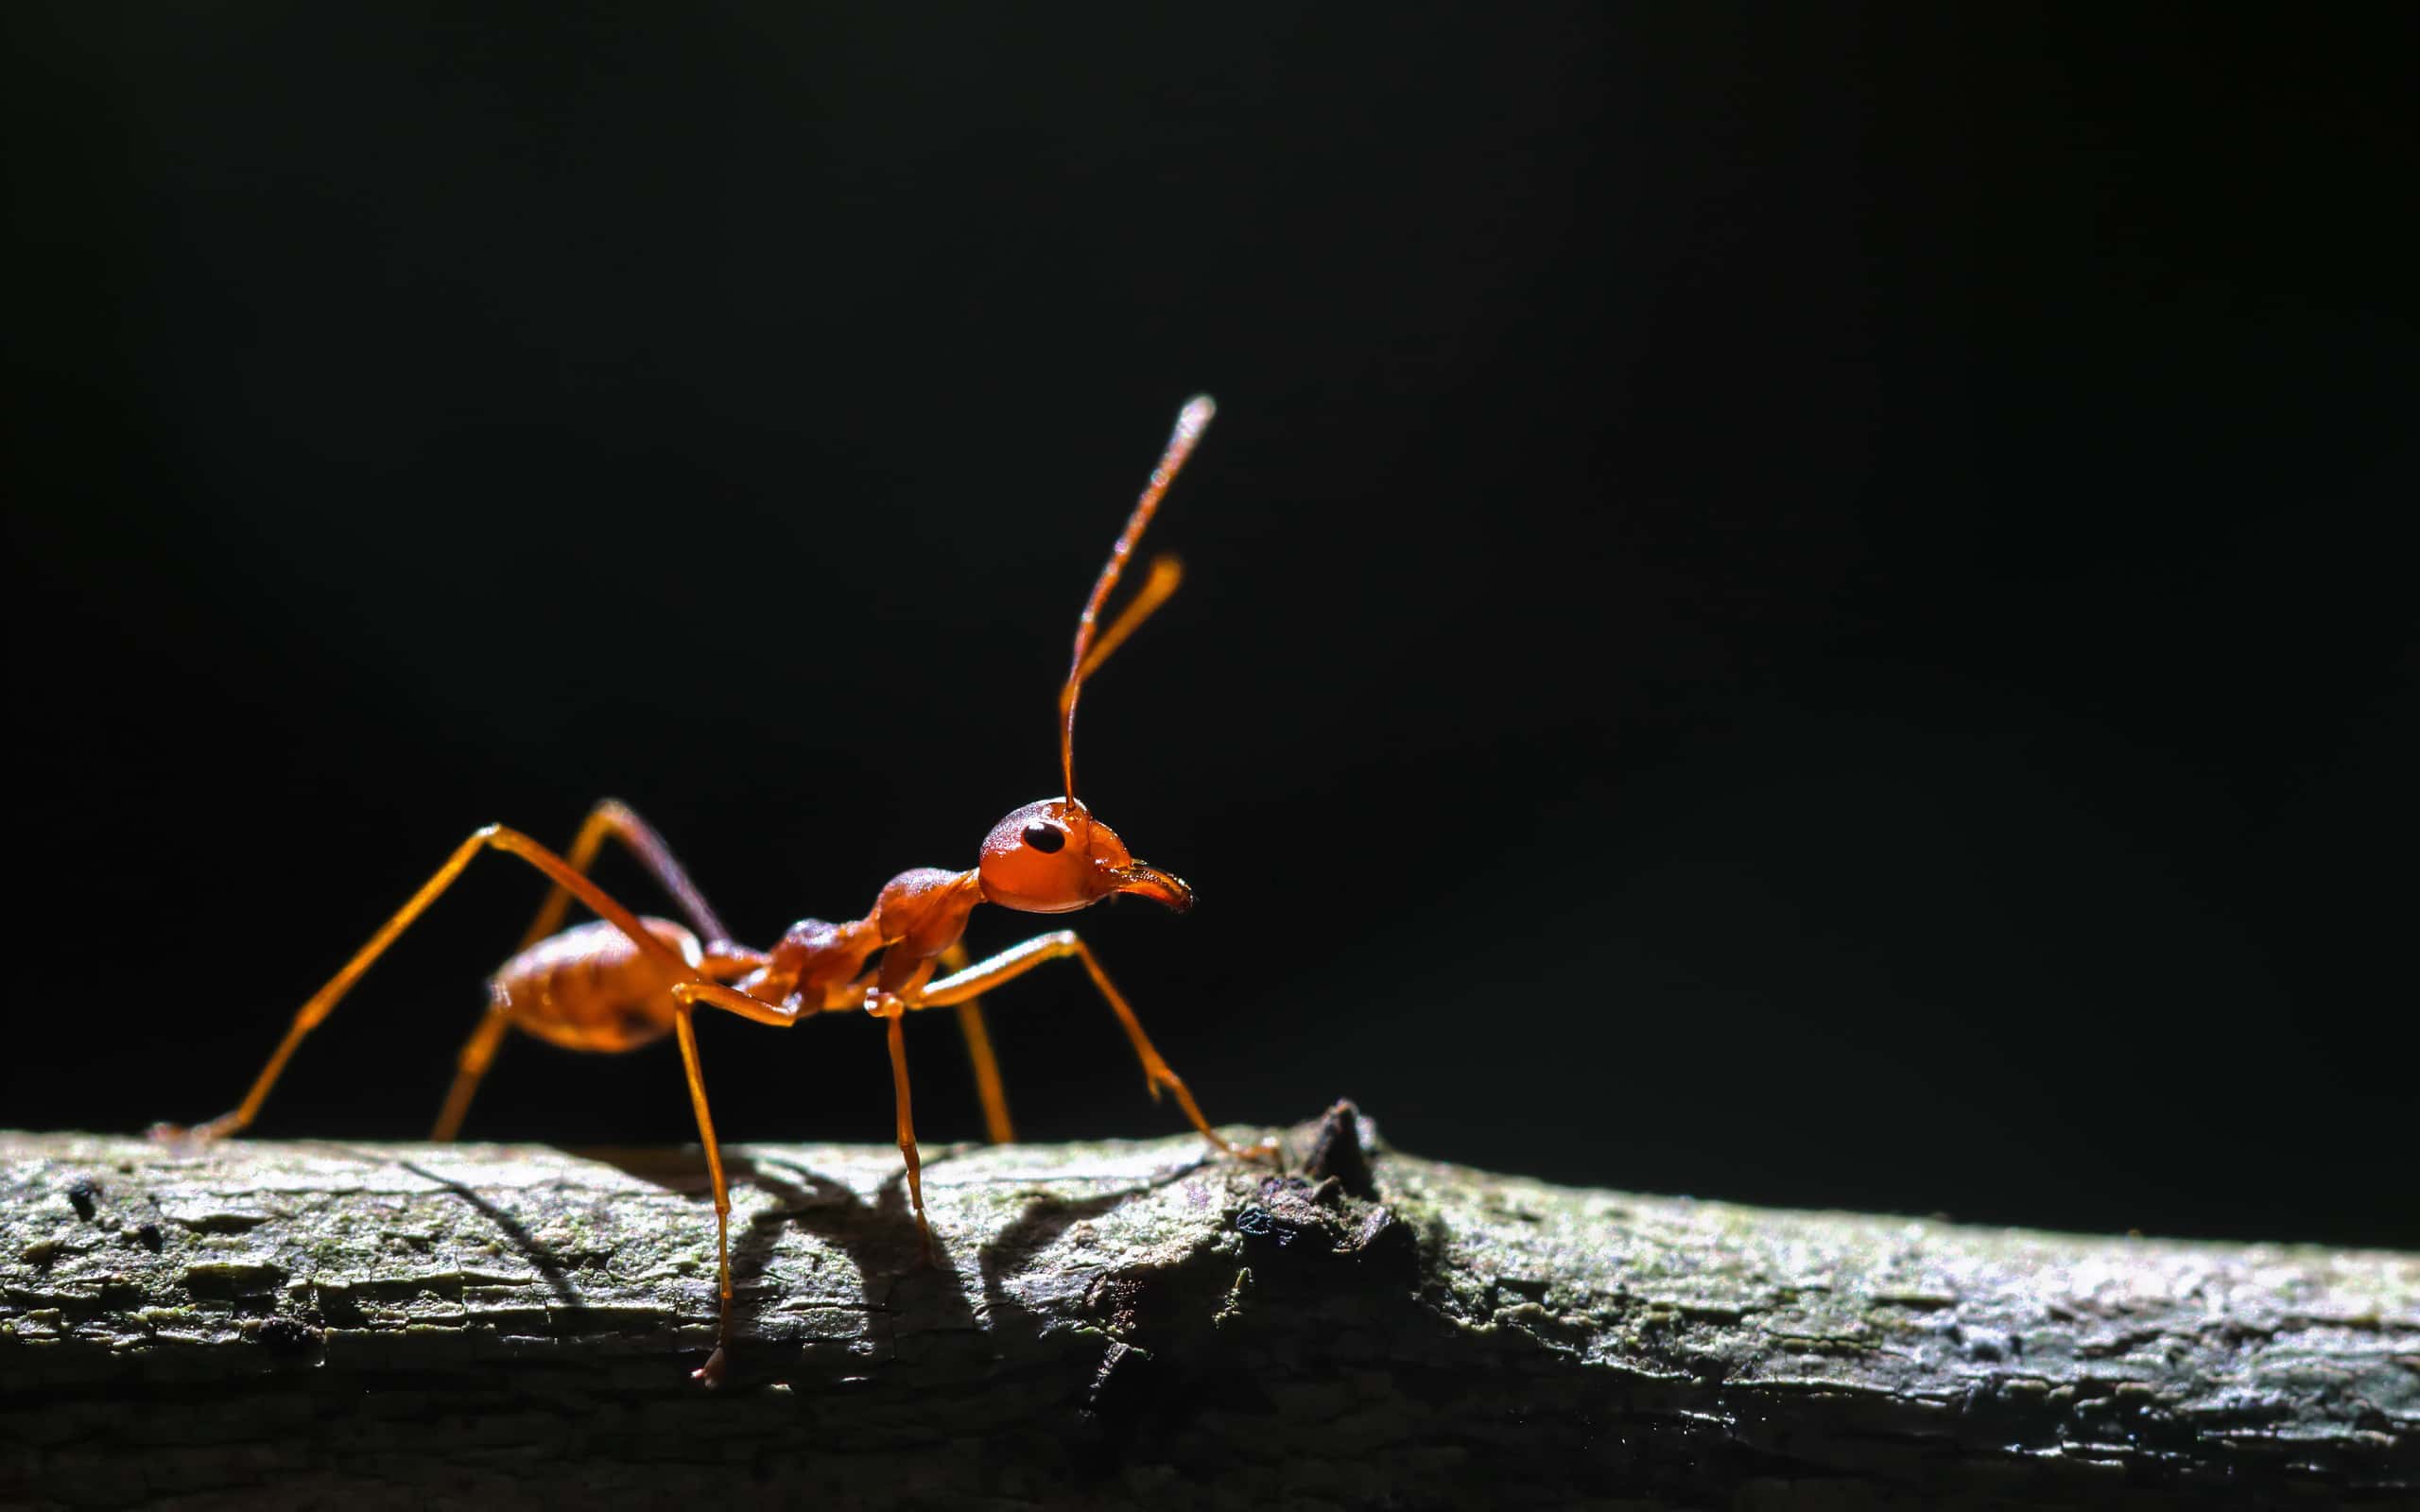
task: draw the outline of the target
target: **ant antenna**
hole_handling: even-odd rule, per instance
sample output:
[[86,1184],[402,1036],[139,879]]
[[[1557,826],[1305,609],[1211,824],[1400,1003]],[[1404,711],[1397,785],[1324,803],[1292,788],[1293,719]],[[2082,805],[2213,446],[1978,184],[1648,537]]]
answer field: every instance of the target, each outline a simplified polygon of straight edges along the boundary
[[1061,731],[1060,740],[1065,799],[1076,808],[1072,748],[1075,713],[1083,680],[1173,591],[1182,576],[1174,558],[1160,558],[1134,603],[1113,624],[1095,654],[1093,644],[1098,614],[1119,579],[1129,555],[1215,412],[1215,402],[1201,394],[1184,404],[1167,447],[1115,544],[1079,619],[1067,679],[1060,696]]
[[1148,577],[1110,627],[1096,641],[1080,666],[1080,677],[1088,681],[1126,639],[1170,597],[1182,582],[1183,571],[1181,559],[1173,553],[1162,553],[1153,558]]

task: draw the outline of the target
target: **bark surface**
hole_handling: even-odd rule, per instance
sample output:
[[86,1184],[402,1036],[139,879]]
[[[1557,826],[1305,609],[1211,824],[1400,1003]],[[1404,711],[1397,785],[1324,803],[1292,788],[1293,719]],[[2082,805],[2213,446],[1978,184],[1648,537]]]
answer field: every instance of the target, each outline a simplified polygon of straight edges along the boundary
[[1362,1120],[1340,1114],[1290,1134],[1293,1176],[1208,1160],[1199,1140],[933,1150],[925,1176],[942,1263],[923,1265],[893,1149],[759,1145],[734,1152],[738,1344],[730,1385],[708,1393],[688,1381],[715,1334],[714,1226],[695,1152],[244,1142],[182,1154],[129,1138],[0,1134],[0,1502],[44,1506],[687,1505],[1225,1507],[2074,1505],[2420,1504],[2420,1256],[2068,1236],[1561,1188],[1386,1152]]

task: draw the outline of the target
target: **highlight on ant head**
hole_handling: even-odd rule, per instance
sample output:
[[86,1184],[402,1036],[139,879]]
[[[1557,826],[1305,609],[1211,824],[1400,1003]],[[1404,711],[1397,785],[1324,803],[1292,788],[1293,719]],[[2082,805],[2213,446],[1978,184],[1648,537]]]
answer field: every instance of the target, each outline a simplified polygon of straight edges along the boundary
[[1080,826],[1092,822],[1075,797],[1072,747],[1075,713],[1082,684],[1124,640],[1176,590],[1183,574],[1175,557],[1157,558],[1135,598],[1095,644],[1098,615],[1122,575],[1126,561],[1216,410],[1211,398],[1201,394],[1183,407],[1171,437],[1111,552],[1080,616],[1067,677],[1060,697],[1060,740],[1064,795]]
[[1076,801],[1057,797],[1025,804],[998,821],[984,840],[977,870],[986,900],[1020,911],[1044,914],[1074,912],[1116,893],[1142,896],[1183,913],[1192,907],[1193,892],[1182,879],[1134,859],[1120,837]]

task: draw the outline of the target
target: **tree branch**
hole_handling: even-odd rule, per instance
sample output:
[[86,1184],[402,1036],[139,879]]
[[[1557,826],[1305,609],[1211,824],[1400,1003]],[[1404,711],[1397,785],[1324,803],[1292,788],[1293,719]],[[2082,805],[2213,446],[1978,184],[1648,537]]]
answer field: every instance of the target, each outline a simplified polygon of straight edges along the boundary
[[1558,1188],[1375,1150],[1365,1124],[1341,1113],[1288,1141],[1298,1160],[1323,1141],[1307,1178],[1206,1160],[1199,1140],[936,1150],[925,1173],[942,1268],[924,1268],[891,1149],[768,1145],[734,1151],[738,1336],[731,1385],[712,1394],[688,1383],[715,1333],[713,1223],[693,1153],[241,1141],[184,1155],[125,1138],[0,1134],[0,1498],[80,1508],[183,1496],[181,1506],[637,1503],[795,1498],[830,1505],[1136,1506],[1564,1504],[1590,1496],[1689,1507],[1822,1488],[1844,1504],[1948,1498],[1978,1504],[2182,1505],[2420,1501],[2420,1256],[2065,1236]]

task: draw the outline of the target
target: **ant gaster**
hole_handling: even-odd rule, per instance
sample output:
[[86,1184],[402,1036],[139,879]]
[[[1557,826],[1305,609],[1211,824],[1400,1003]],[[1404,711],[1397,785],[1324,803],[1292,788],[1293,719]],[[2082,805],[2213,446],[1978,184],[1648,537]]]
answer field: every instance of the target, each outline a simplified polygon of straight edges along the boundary
[[[1167,1091],[1206,1141],[1230,1157],[1273,1158],[1274,1146],[1236,1147],[1212,1127],[1084,941],[1073,930],[1054,930],[971,964],[959,942],[970,912],[982,902],[1037,915],[1075,912],[1117,893],[1145,897],[1181,913],[1192,905],[1192,890],[1179,878],[1132,857],[1123,840],[1075,796],[1073,724],[1083,683],[1177,588],[1182,573],[1174,558],[1158,558],[1128,608],[1097,635],[1098,617],[1133,548],[1215,410],[1206,395],[1189,402],[1082,609],[1058,708],[1063,794],[1018,807],[991,829],[973,870],[908,869],[888,882],[865,917],[845,922],[802,919],[769,952],[737,945],[658,834],[625,804],[600,801],[561,857],[516,830],[492,824],[472,833],[388,922],[301,1009],[237,1109],[190,1129],[156,1125],[153,1137],[174,1142],[214,1141],[250,1125],[296,1048],[375,961],[485,849],[519,856],[554,884],[514,955],[489,980],[490,1008],[458,1056],[458,1070],[431,1138],[450,1142],[507,1032],[515,1028],[569,1049],[623,1052],[672,1034],[677,1039],[715,1195],[720,1307],[717,1349],[695,1377],[718,1383],[728,1349],[732,1292],[728,1246],[729,1194],[691,1018],[700,1005],[779,1028],[818,1013],[862,1011],[885,1021],[908,1190],[928,1260],[933,1246],[922,1194],[901,1019],[910,1010],[955,1007],[969,1049],[992,1141],[1014,1138],[978,995],[1050,960],[1077,958],[1131,1039],[1153,1098]],[[585,875],[607,836],[629,848],[679,904],[689,924],[634,915]],[[588,924],[561,927],[573,897],[599,917]]]

